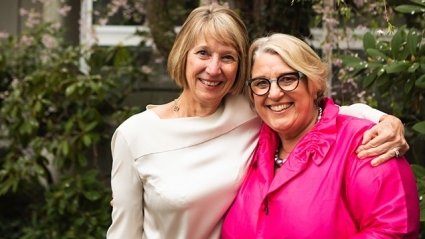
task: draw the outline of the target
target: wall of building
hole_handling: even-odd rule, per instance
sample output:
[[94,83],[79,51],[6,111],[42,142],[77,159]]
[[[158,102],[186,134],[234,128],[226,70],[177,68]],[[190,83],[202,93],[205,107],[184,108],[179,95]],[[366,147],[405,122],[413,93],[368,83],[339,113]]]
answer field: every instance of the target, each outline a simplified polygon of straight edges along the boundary
[[1,0],[0,3],[0,32],[6,32],[10,34],[15,35],[18,33],[20,28],[19,11],[20,0]]

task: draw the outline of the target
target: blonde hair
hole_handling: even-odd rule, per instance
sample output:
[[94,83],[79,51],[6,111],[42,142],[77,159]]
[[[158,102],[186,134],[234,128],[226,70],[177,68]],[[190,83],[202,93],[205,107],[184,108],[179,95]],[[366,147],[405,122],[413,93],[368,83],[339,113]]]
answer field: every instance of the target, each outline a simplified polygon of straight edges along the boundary
[[[253,42],[249,50],[249,61],[250,67],[252,67],[256,58],[262,53],[267,53],[279,55],[286,64],[295,70],[302,72],[307,78],[307,86],[309,93],[316,96],[316,99],[319,103],[328,91],[328,68],[327,66],[310,46],[300,39],[290,35],[280,33],[276,33],[266,37],[259,38]],[[249,96],[252,100],[252,93],[250,92]]]
[[231,94],[237,94],[241,92],[248,75],[248,61],[247,57],[248,47],[248,36],[246,28],[243,22],[240,18],[233,10],[216,4],[206,6],[202,6],[195,9],[190,13],[177,36],[168,58],[167,70],[172,79],[176,82],[177,85],[184,88],[188,87],[187,79],[185,74],[187,62],[187,56],[189,51],[201,37],[211,38],[224,44],[234,47],[238,55],[238,70],[235,82],[230,91]]

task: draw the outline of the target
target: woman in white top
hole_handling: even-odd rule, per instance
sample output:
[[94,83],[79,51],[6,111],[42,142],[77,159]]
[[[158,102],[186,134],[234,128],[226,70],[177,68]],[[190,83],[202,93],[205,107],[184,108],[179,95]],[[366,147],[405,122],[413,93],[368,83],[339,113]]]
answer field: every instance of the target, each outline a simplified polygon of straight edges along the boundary
[[[248,44],[247,31],[242,21],[236,13],[229,9],[218,5],[198,7],[188,17],[177,37],[168,59],[168,70],[171,76],[183,90],[178,99],[163,105],[151,105],[143,112],[132,116],[118,127],[112,139],[112,151],[113,161],[111,177],[113,200],[112,223],[107,233],[108,239],[126,239],[147,238],[170,239],[174,238],[189,239],[219,238],[222,217],[230,205],[244,177],[257,141],[260,119],[252,110],[247,99],[240,94],[248,76],[247,52]],[[383,120],[366,134],[363,156],[381,154],[378,163],[393,156],[395,152],[403,154],[409,148],[403,137],[403,126],[398,119],[361,104],[341,108],[342,113],[367,118],[376,122]]]

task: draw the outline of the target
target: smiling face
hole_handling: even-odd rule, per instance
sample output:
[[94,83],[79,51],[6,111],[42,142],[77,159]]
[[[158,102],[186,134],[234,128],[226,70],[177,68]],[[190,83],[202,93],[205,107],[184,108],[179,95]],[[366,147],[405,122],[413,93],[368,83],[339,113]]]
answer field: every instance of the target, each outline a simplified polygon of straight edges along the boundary
[[[253,95],[254,104],[257,112],[264,122],[274,130],[278,132],[281,137],[290,139],[297,138],[302,135],[314,126],[317,115],[317,107],[314,102],[315,100],[313,95],[309,93],[307,86],[307,80],[305,77],[300,79],[298,87],[294,90],[290,92],[284,92],[278,87],[276,82],[272,83],[269,93],[261,96]],[[251,76],[253,78],[261,77],[269,79],[275,79],[285,73],[297,72],[293,68],[289,67],[282,59],[279,55],[270,53],[261,53],[255,56],[254,62],[252,67]]]
[[236,50],[232,46],[224,45],[212,38],[201,37],[189,51],[187,56],[186,73],[186,79],[188,86],[188,88],[194,100],[202,104],[218,104],[229,91],[232,87],[236,79],[238,68],[238,55]]

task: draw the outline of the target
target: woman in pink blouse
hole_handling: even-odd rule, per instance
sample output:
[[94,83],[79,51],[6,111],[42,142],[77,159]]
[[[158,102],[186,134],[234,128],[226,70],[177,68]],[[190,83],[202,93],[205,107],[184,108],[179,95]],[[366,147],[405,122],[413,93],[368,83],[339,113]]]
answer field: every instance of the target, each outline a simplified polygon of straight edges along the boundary
[[355,151],[361,143],[363,133],[372,126],[371,121],[338,114],[339,108],[331,99],[325,97],[328,74],[326,66],[309,46],[297,38],[283,34],[274,34],[269,37],[260,38],[252,44],[249,54],[252,65],[251,78],[248,82],[250,96],[259,115],[264,122],[260,131],[260,137],[248,175],[225,219],[222,230],[222,238],[262,238],[266,239],[279,238],[324,238],[328,239],[361,238],[418,238],[419,224],[419,202],[415,179],[409,164],[405,159],[393,160],[377,168],[372,168],[368,160],[359,160]]

